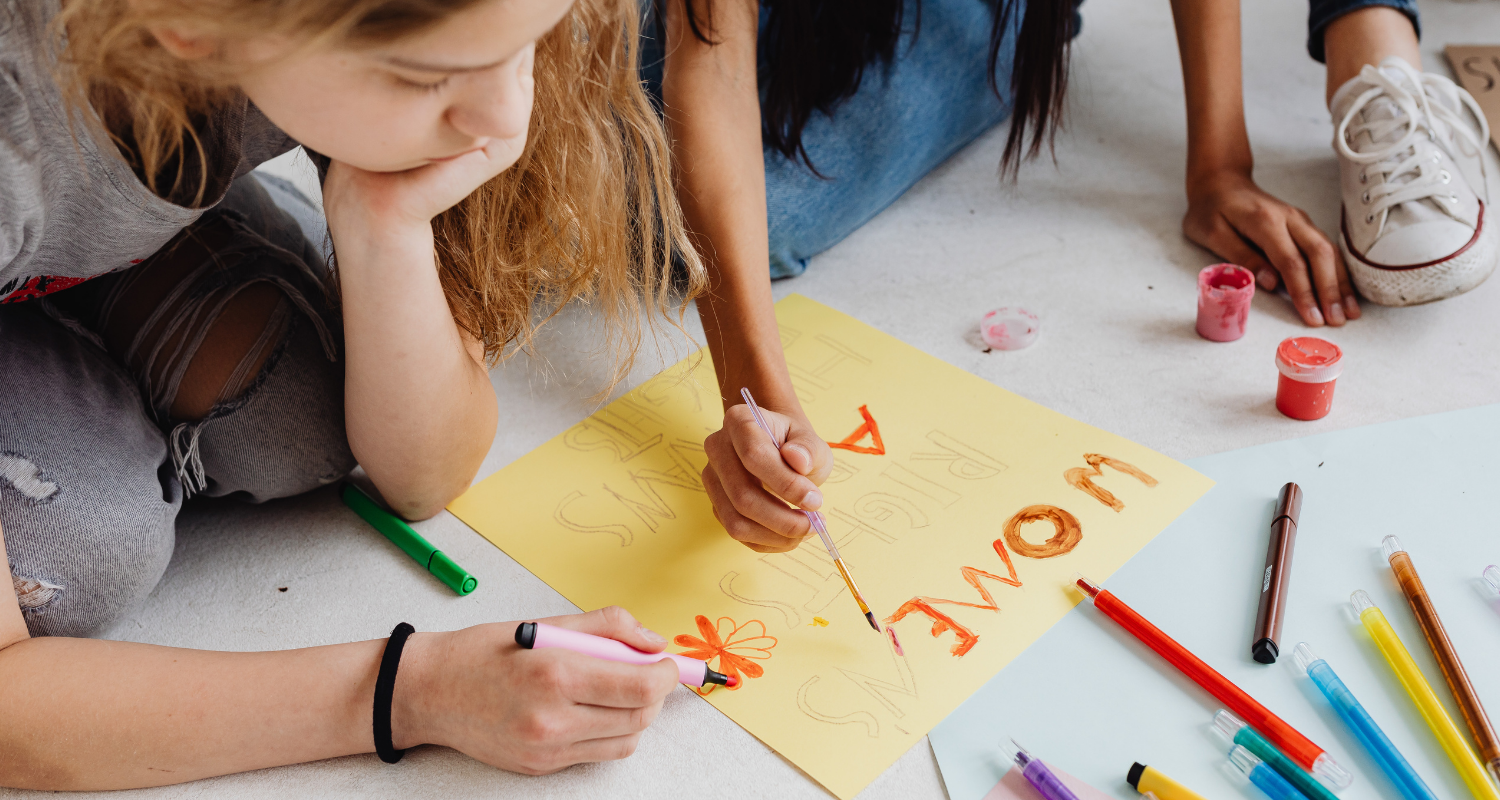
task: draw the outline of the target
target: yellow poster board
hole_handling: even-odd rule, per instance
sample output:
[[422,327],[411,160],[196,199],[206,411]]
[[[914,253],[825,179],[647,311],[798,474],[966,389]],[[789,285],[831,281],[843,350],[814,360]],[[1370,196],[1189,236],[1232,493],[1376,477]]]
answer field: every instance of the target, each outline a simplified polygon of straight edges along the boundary
[[709,658],[713,668],[740,676],[740,688],[706,687],[707,700],[841,798],[852,797],[1070,610],[1079,599],[1062,588],[1074,571],[1102,582],[1213,485],[1208,478],[1158,453],[1034,404],[805,297],[792,295],[776,305],[782,339],[799,397],[816,428],[833,442],[861,434],[849,447],[834,450],[836,467],[823,488],[828,527],[874,613],[899,635],[899,645],[870,629],[816,536],[789,554],[759,555],[729,538],[716,521],[701,485],[703,439],[721,425],[723,411],[707,352],[681,362],[477,485],[449,506],[452,512],[582,609],[618,604],[673,641],[669,650]]

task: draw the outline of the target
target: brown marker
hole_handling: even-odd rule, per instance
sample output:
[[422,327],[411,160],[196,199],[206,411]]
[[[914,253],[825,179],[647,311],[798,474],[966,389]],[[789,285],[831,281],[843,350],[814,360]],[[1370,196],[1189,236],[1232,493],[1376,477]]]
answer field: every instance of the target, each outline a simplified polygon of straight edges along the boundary
[[1285,609],[1288,598],[1293,552],[1303,493],[1297,484],[1289,482],[1282,488],[1270,528],[1270,536],[1266,561],[1261,577],[1261,592],[1257,616],[1252,637],[1251,652],[1256,661],[1267,664],[1274,663],[1279,655],[1279,642]]

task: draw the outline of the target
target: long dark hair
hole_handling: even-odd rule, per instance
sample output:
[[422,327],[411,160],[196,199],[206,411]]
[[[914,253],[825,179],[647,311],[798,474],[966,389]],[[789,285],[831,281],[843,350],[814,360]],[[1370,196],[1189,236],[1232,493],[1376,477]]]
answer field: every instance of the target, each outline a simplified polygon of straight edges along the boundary
[[[830,115],[839,103],[856,93],[867,67],[892,62],[904,23],[904,0],[761,0],[769,12],[761,44],[772,68],[760,74],[764,144],[791,159],[801,160],[816,173],[802,142],[803,131],[814,110]],[[1051,149],[1063,114],[1070,42],[1074,33],[1076,0],[996,0],[987,63],[989,85],[997,96],[1003,97],[995,76],[1001,47],[1012,26],[1017,7],[1024,3],[1010,76],[1014,101],[1011,125],[1001,163],[1002,175],[1014,176],[1021,161],[1037,156],[1045,143]],[[700,42],[714,43],[700,21],[694,0],[683,0],[689,26]],[[920,29],[920,5],[913,33]]]

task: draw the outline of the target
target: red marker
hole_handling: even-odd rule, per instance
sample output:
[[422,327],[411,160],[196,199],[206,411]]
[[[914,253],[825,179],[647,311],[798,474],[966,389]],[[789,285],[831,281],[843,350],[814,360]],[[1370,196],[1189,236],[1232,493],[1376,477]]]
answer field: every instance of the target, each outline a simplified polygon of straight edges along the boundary
[[1335,762],[1330,755],[1255,700],[1249,695],[1113,595],[1082,576],[1075,573],[1072,585],[1092,601],[1093,605],[1211,694],[1299,765],[1338,788],[1347,787],[1352,781],[1352,775]]

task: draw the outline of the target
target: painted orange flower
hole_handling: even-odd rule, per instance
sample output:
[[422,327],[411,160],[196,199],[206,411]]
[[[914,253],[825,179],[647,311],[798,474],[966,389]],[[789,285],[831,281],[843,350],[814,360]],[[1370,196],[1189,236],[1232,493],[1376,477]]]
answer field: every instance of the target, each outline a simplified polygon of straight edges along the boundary
[[[768,659],[778,640],[768,635],[764,623],[759,620],[750,620],[738,626],[732,618],[722,617],[712,624],[704,615],[697,615],[695,619],[701,638],[683,634],[676,636],[673,642],[689,649],[679,654],[707,661],[711,668],[728,676],[739,678],[739,685],[743,687],[745,679],[761,677],[764,673],[763,667],[754,661]],[[719,686],[709,683],[703,689],[694,689],[701,695],[707,695]],[[736,690],[738,686],[725,688]]]

